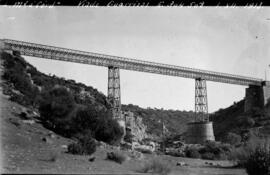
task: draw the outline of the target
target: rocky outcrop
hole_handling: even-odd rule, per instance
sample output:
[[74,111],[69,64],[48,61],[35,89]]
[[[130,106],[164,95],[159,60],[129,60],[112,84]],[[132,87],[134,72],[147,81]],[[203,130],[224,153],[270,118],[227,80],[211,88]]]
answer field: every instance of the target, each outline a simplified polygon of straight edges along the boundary
[[123,115],[124,120],[125,118],[126,128],[126,133],[132,135],[132,141],[139,142],[140,142],[144,139],[149,137],[148,136],[146,132],[147,127],[144,125],[141,117],[135,116],[134,115],[132,112],[124,112]]

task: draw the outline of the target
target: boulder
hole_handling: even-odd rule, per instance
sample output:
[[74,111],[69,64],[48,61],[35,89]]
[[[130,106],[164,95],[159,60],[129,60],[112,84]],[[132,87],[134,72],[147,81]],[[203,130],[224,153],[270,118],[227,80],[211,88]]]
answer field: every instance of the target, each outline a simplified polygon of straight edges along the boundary
[[23,123],[28,124],[34,124],[36,122],[33,120],[22,120]]
[[106,143],[102,141],[98,141],[97,143],[99,143],[97,145],[101,148],[107,148],[108,147]]
[[88,161],[92,162],[95,161],[96,156],[95,158],[95,156],[90,156],[88,160]]
[[134,149],[140,152],[145,153],[150,153],[150,154],[154,152],[154,150],[152,146],[145,145],[141,145],[134,148]]
[[187,166],[188,164],[184,162],[177,162],[176,166]]
[[56,137],[54,133],[53,132],[49,132],[48,135],[50,138],[55,138]]
[[66,145],[61,145],[61,148],[66,149],[69,147]]
[[46,137],[43,137],[42,140],[43,141],[50,144],[54,142],[50,139]]
[[30,118],[27,112],[23,111],[18,115],[23,119],[30,119]]
[[126,150],[132,150],[133,148],[132,144],[127,142],[121,142],[120,145],[121,149]]

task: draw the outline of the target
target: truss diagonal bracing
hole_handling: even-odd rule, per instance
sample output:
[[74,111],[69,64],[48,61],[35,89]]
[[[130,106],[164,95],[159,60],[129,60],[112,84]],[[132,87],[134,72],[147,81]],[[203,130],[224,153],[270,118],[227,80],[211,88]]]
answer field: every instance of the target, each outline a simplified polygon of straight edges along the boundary
[[119,68],[110,66],[109,68],[108,66],[108,99],[111,104],[111,108],[113,116],[113,118],[120,118],[121,116],[121,103],[120,86],[120,73]]
[[206,81],[204,79],[198,78],[196,79],[195,80],[195,121],[197,122],[201,122],[203,121],[208,122],[209,120],[208,109],[207,94]]

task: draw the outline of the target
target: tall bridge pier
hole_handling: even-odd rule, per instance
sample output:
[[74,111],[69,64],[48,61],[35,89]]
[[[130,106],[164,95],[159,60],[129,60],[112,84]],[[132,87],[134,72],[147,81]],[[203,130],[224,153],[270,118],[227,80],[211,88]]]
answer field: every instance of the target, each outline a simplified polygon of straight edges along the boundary
[[209,122],[208,106],[207,93],[206,80],[201,78],[196,78],[195,81],[195,112],[194,121],[188,124],[188,128],[186,137],[185,139],[187,143],[193,144],[202,143],[206,141],[207,140],[215,140],[212,122],[210,120]]
[[111,110],[113,117],[113,118],[118,119],[116,118],[121,118],[121,102],[120,85],[120,73],[119,68],[111,66],[109,66],[108,69],[108,97],[107,95],[108,100],[111,104]]

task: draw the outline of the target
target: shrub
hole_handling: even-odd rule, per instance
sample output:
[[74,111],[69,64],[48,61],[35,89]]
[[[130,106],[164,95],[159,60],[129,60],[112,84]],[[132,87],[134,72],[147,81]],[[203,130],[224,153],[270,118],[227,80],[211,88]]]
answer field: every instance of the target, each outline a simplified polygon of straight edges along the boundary
[[72,123],[74,123],[73,129],[80,133],[90,129],[93,135],[95,135],[95,129],[97,126],[97,121],[99,120],[99,116],[104,115],[104,112],[102,111],[99,112],[94,106],[87,106],[87,108],[85,109],[79,109],[76,114],[74,118]]
[[93,139],[89,136],[84,136],[82,139],[81,137],[77,143],[73,143],[69,145],[68,146],[68,152],[74,154],[85,155],[89,155],[93,154],[96,150],[96,144],[94,140],[95,139]]
[[201,156],[197,148],[194,148],[190,147],[186,149],[186,156],[190,158],[201,158]]
[[73,144],[69,144],[68,147],[68,153],[77,154],[82,155],[83,153],[83,149],[81,145],[82,144],[76,143],[71,143]]
[[115,145],[119,144],[124,133],[123,129],[120,127],[116,120],[115,120],[111,118],[106,118],[102,117],[98,119],[97,124],[95,130],[95,138],[98,140],[106,142],[110,144],[114,144]]
[[262,148],[258,147],[255,151],[255,152],[250,155],[244,166],[246,170],[249,175],[269,175],[270,173],[270,156],[269,145],[267,149],[266,147]]
[[245,121],[245,125],[248,127],[253,127],[255,124],[255,122],[253,118],[249,117],[247,117]]
[[215,154],[208,152],[207,152],[201,155],[202,160],[203,159],[210,160],[214,160],[216,156],[215,155]]
[[212,153],[216,155],[219,155],[223,153],[228,153],[230,151],[231,147],[229,144],[225,144],[218,142],[212,141],[208,141],[204,144],[204,148],[200,149],[199,153],[200,152],[201,153],[205,153],[207,152]]
[[166,175],[170,173],[171,171],[171,166],[167,163],[163,163],[165,162],[159,159],[155,159],[151,161],[143,166],[142,169],[138,170],[138,172],[143,173],[151,173],[155,174]]
[[233,145],[239,145],[241,142],[241,136],[237,134],[229,132],[227,135],[227,138],[226,136],[225,142],[230,144]]
[[248,141],[240,147],[236,148],[233,148],[230,153],[228,158],[231,160],[236,162],[238,167],[245,167],[246,163],[253,153],[255,153],[257,149],[262,148],[268,148],[269,151],[269,147],[270,143],[269,140],[259,138],[255,136],[251,136]]
[[75,103],[73,97],[71,93],[69,93],[67,89],[63,87],[56,87],[58,88],[54,88],[47,90],[46,90],[41,94],[42,98],[40,102],[40,106],[39,109],[41,118],[46,124],[47,122],[51,123],[54,128],[50,128],[55,130],[55,132],[68,136],[70,134],[70,130],[72,123],[72,122],[71,118],[74,117],[70,115],[72,111],[73,111],[75,107]]
[[126,155],[118,151],[114,152],[111,152],[107,153],[107,158],[108,160],[112,160],[120,164],[121,164],[127,159]]
[[76,124],[75,125],[74,127],[77,132],[82,132],[86,130],[90,129],[94,138],[100,141],[102,141],[111,144],[116,144],[120,143],[122,137],[124,132],[123,130],[119,125],[116,120],[112,119],[112,117],[106,111],[102,110],[98,110],[93,107],[89,106],[85,109],[79,110],[77,113],[75,118],[74,118],[72,123]]

